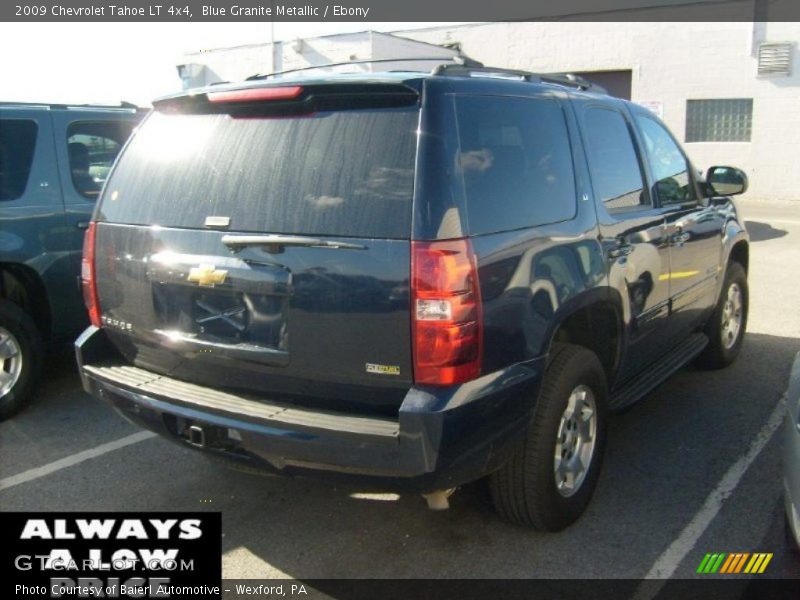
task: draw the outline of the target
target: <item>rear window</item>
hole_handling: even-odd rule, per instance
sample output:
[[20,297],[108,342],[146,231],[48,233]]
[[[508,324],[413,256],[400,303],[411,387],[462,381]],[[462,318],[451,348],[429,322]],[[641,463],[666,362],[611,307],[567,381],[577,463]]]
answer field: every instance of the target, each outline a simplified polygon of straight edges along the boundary
[[133,129],[136,123],[121,121],[99,121],[95,122],[72,122],[67,129],[67,145],[72,183],[76,191],[85,197],[93,200],[97,198],[117,155]]
[[418,108],[397,108],[323,112],[301,117],[243,118],[225,114],[173,115],[154,112],[131,141],[106,186],[99,218],[111,222],[172,227],[203,228],[207,216],[230,217],[230,230],[353,237],[407,238],[410,233],[418,120]]
[[471,234],[489,233],[563,221],[573,217],[576,209],[576,194],[570,142],[564,114],[558,102],[552,99],[481,96],[458,96],[456,100],[459,142],[458,162],[464,181],[468,226]]
[[36,143],[37,131],[37,124],[32,120],[0,119],[0,200],[15,200],[24,194],[31,171]]

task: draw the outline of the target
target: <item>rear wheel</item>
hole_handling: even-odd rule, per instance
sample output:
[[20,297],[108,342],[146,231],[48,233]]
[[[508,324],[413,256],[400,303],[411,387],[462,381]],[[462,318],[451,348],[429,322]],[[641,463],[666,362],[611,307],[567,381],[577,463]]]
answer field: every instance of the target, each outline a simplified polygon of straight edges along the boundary
[[28,400],[36,382],[42,361],[42,344],[37,328],[29,316],[13,303],[0,300],[0,420],[7,419],[19,411]]
[[489,485],[494,505],[499,514],[510,521],[543,530],[556,531],[563,529],[579,518],[586,508],[594,491],[601,468],[606,436],[606,383],[604,371],[595,354],[580,346],[559,343],[555,349],[544,379],[541,392],[526,436],[509,461],[490,477]]
[[715,369],[726,367],[735,361],[741,349],[746,328],[749,296],[746,271],[738,262],[730,262],[727,267],[725,278],[718,303],[709,321],[706,326],[705,331],[709,338],[709,342],[697,361],[704,367]]

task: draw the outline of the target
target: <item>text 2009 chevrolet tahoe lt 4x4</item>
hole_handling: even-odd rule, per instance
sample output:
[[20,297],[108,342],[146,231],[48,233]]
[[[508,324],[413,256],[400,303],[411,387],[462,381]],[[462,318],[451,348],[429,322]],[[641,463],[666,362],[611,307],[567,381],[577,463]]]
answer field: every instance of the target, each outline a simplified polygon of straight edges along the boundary
[[92,325],[76,343],[84,385],[133,421],[178,441],[280,472],[344,477],[378,488],[424,492],[441,501],[441,492],[487,475],[496,509],[507,519],[545,530],[561,530],[579,517],[588,504],[600,472],[609,410],[627,407],[695,356],[712,368],[732,363],[742,344],[747,314],[748,236],[728,196],[746,190],[746,176],[732,167],[713,167],[702,182],[671,134],[655,116],[639,106],[598,93],[571,79],[447,64],[432,72],[342,75],[220,86],[162,99],[132,139],[111,174],[85,240],[83,284]]

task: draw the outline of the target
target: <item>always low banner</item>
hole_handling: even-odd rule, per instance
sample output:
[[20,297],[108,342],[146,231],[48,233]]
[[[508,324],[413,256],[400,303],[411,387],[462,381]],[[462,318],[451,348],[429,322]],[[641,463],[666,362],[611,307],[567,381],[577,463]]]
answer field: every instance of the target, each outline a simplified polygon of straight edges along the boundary
[[2,532],[1,569],[4,597],[27,598],[219,598],[221,594],[221,513],[0,513],[0,528]]

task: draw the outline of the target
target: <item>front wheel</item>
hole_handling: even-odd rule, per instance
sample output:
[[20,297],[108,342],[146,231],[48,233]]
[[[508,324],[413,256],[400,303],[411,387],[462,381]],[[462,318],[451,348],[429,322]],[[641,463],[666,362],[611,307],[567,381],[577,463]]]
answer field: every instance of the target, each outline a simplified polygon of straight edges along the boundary
[[738,262],[730,262],[727,267],[725,278],[718,303],[704,331],[709,336],[709,343],[698,358],[700,365],[708,368],[715,369],[726,367],[735,361],[741,349],[747,324],[749,294],[746,271]]
[[604,371],[596,355],[583,347],[567,344],[560,344],[555,347],[526,437],[506,464],[489,477],[489,485],[494,506],[500,515],[512,522],[547,531],[558,531],[572,524],[585,510],[594,492],[601,468],[606,438],[606,381]]
[[30,317],[16,305],[7,301],[0,300],[0,421],[7,419],[19,411],[25,404],[29,398],[37,379],[42,360],[42,343],[37,329]]

